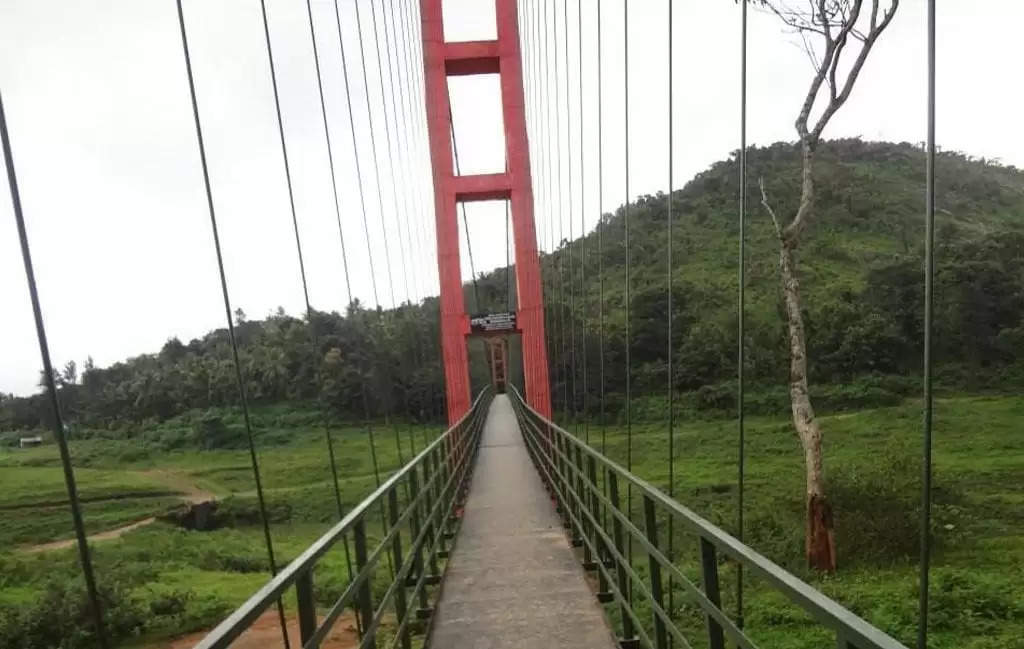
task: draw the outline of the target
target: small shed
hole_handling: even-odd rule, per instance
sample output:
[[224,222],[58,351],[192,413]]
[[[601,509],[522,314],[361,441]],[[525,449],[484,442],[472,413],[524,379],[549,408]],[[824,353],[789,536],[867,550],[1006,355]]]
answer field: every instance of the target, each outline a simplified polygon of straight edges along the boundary
[[19,448],[29,448],[41,446],[43,442],[42,436],[33,436],[31,437],[21,437],[19,440]]

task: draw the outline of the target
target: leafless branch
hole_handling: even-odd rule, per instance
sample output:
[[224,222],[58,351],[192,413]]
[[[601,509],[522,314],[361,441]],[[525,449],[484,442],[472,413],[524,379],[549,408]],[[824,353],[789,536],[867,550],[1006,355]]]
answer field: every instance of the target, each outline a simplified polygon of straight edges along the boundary
[[763,177],[759,177],[759,185],[761,193],[761,203],[771,217],[773,223],[778,237],[781,239],[783,235],[783,231],[775,212],[768,201]]
[[[842,86],[842,90],[835,95],[836,84],[833,80],[833,97],[829,102],[811,133],[812,142],[816,142],[820,137],[823,130],[837,110],[847,101],[866,60],[875,43],[891,22],[899,5],[899,0],[890,0],[889,8],[883,15],[881,21],[876,23],[877,14],[881,0],[872,0],[872,16],[871,21],[873,25],[863,41],[857,56]],[[850,22],[847,32],[852,28],[854,23]],[[857,0],[859,5],[861,0]]]
[[[847,101],[858,76],[873,45],[889,25],[899,5],[899,0],[772,0],[761,0],[760,5],[778,18],[787,29],[799,35],[802,48],[814,68],[814,74],[795,123],[795,127],[801,140],[813,146],[819,140],[824,129],[837,110]],[[822,86],[828,84],[827,102],[821,114],[814,123],[810,124],[811,113],[819,98]],[[849,71],[843,75],[844,54],[853,49],[851,41],[858,44]],[[870,14],[863,8],[870,1]]]

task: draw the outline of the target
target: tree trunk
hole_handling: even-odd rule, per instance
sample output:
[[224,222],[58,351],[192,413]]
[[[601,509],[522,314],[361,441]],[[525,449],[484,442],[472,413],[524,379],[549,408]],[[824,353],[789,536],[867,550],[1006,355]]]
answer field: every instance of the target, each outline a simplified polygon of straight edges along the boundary
[[801,441],[805,457],[806,483],[806,511],[805,552],[810,568],[830,572],[836,569],[832,508],[824,493],[822,453],[821,445],[822,437],[809,396],[807,373],[806,339],[801,310],[799,287],[793,254],[797,239],[780,238],[780,270],[787,320],[791,361],[790,368],[790,395],[793,423]]

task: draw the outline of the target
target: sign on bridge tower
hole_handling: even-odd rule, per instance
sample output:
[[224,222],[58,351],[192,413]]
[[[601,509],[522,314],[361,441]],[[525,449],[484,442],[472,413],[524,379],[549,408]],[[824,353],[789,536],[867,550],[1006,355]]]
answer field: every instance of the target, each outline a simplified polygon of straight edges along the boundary
[[[517,302],[516,329],[522,336],[523,372],[527,402],[541,414],[550,417],[551,411],[540,266],[537,251],[516,0],[496,0],[497,39],[492,41],[448,42],[444,40],[442,0],[421,0],[426,106],[433,174],[440,291],[441,329],[449,421],[453,423],[469,410],[471,402],[466,338],[471,334],[462,288],[456,205],[461,201],[509,200],[514,233]],[[458,176],[454,172],[447,76],[499,74],[504,121],[506,170],[502,173]]]

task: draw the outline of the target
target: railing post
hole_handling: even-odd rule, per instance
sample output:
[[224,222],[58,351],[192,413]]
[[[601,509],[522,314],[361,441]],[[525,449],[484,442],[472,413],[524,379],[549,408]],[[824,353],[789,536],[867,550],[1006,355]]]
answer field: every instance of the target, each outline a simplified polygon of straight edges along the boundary
[[[396,572],[400,572],[403,565],[401,538],[400,530],[395,529],[399,518],[397,488],[393,486],[388,493],[389,519],[389,531],[395,530],[392,542],[392,554]],[[395,612],[398,623],[404,620],[407,612],[406,589],[404,581],[396,583],[395,598]],[[411,649],[409,629],[407,624],[402,629],[400,639],[402,649]]]
[[[365,576],[360,585],[356,597],[363,630],[371,635],[368,639],[364,638],[364,646],[374,649],[376,648],[375,635],[371,628],[373,617],[373,606],[371,585],[372,573]],[[357,573],[362,573],[367,564],[367,542],[364,518],[359,518],[355,523],[353,532],[356,558]]]
[[[436,559],[436,549],[433,544],[434,534],[434,527],[431,522],[430,511],[435,501],[433,497],[433,488],[427,485],[431,478],[430,465],[431,454],[424,458],[423,470],[424,474],[424,523],[421,527],[419,508],[414,508],[411,523],[414,537],[419,537],[421,529],[424,533],[423,542],[416,546],[414,570],[417,575],[423,575],[425,569],[424,548],[429,547],[426,563],[430,572],[423,577],[423,584],[416,593],[418,605],[416,616],[421,619],[429,617],[433,610],[429,603],[426,586],[440,583],[440,576]],[[420,490],[418,482],[418,472],[415,468],[410,474],[410,486],[411,498],[415,500]]]
[[[651,594],[655,603],[664,610],[664,602],[661,566],[652,552],[648,552],[649,570],[651,582]],[[644,499],[645,526],[647,539],[655,549],[659,549],[655,504],[649,495],[645,494]],[[667,649],[668,642],[665,622],[658,613],[654,612],[655,645],[656,649]]]
[[433,515],[433,522],[436,527],[436,533],[441,535],[439,549],[436,555],[441,558],[447,558],[449,554],[447,540],[445,534],[448,523],[448,494],[445,486],[452,472],[451,458],[448,452],[448,443],[445,439],[438,447],[437,452],[436,467],[438,474],[436,484],[441,505]]
[[[433,481],[429,488],[427,501],[424,510],[424,525],[428,526],[427,538],[433,539],[437,529],[433,508],[441,499],[440,486],[440,471],[436,448],[430,455],[424,467],[424,477],[425,483],[429,480]],[[443,538],[436,547],[432,547],[428,561],[428,566],[432,577],[440,577],[437,559],[439,550],[444,548]]]
[[857,649],[857,647],[851,642],[840,632],[837,635],[837,649]]
[[[623,634],[619,644],[624,648],[635,646],[636,640],[633,621],[630,615],[632,611],[629,584],[629,578],[625,567],[620,559],[616,558],[616,564]],[[617,552],[628,560],[626,547],[623,536],[623,526],[619,517],[613,515],[613,538]],[[616,472],[612,471],[608,473],[609,487],[609,497],[613,507],[616,511],[621,512],[621,503]]]
[[585,534],[586,518],[584,512],[586,508],[586,500],[583,489],[584,480],[583,476],[582,453],[579,444],[572,444],[572,456],[575,460],[575,469],[576,496],[574,499],[574,506],[576,513],[578,522],[575,526],[573,532],[572,544],[576,547],[584,546],[583,538]]
[[[705,595],[715,606],[720,608],[721,602],[717,556],[715,545],[701,536],[700,541],[702,572]],[[709,615],[705,614],[710,649],[724,649],[725,645],[723,630],[718,621]]]
[[316,631],[317,623],[317,616],[314,596],[312,567],[298,576],[295,583],[301,644],[305,645]]
[[556,456],[558,463],[559,489],[561,496],[561,510],[563,522],[563,526],[568,530],[572,531],[572,519],[570,515],[572,505],[569,498],[569,484],[570,476],[569,474],[567,452],[568,446],[563,434],[557,434],[556,443]]
[[595,546],[599,549],[596,555],[592,557],[593,565],[592,569],[598,570],[599,589],[596,595],[599,602],[604,603],[613,601],[614,595],[609,589],[608,581],[604,570],[598,569],[599,563],[606,569],[608,553],[603,536],[597,532],[601,524],[601,504],[597,492],[596,461],[591,454],[588,458],[588,475],[593,486],[591,496],[591,512],[596,523],[590,528]]
[[[591,571],[597,569],[597,564],[594,549],[600,547],[599,537],[593,522],[598,520],[599,513],[592,485],[596,485],[596,469],[594,457],[588,453],[586,463],[586,474],[588,479],[586,489],[587,497],[584,504],[593,518],[593,521],[587,519],[585,526],[585,533],[590,542],[584,545],[584,555],[583,566],[585,570]],[[597,552],[598,557],[601,552]]]

